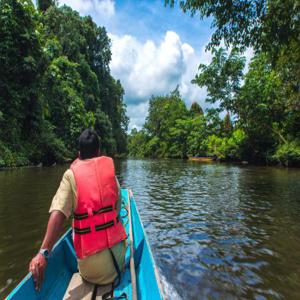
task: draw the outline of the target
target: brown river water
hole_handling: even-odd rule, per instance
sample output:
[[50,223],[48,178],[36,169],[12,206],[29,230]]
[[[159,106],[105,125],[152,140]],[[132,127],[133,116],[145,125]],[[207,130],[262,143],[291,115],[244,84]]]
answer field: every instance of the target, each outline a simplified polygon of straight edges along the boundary
[[[116,160],[116,169],[121,185],[132,188],[149,241],[169,299],[300,299],[300,170],[266,167],[241,166],[212,163],[208,164],[177,160]],[[0,171],[0,299],[4,298],[16,285],[27,272],[28,262],[40,246],[48,218],[48,210],[63,173],[68,165],[42,168],[24,168]]]

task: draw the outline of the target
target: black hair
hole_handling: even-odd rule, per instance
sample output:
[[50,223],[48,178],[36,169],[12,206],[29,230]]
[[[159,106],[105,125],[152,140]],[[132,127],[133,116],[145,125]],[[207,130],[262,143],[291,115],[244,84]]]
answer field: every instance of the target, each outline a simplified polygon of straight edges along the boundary
[[98,153],[100,145],[99,138],[96,132],[92,129],[87,129],[83,131],[78,139],[78,143],[80,154],[80,159],[86,159],[96,157]]

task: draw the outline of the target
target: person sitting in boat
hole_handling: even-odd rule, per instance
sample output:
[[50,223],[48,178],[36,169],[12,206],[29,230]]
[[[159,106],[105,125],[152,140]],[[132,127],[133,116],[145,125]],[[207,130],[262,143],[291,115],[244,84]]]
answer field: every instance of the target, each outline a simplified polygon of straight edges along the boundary
[[120,193],[120,187],[115,174],[113,160],[105,156],[99,156],[99,138],[93,129],[85,129],[79,137],[79,157],[72,163],[70,168],[64,173],[58,189],[54,197],[49,211],[50,215],[45,236],[39,251],[29,264],[29,270],[33,276],[36,289],[40,289],[43,279],[48,257],[54,244],[58,239],[63,229],[63,223],[73,214],[73,238],[75,251],[77,256],[79,272],[85,280],[97,285],[102,285],[113,283],[120,274],[124,264],[126,245],[125,247],[126,232],[118,217],[121,206]]

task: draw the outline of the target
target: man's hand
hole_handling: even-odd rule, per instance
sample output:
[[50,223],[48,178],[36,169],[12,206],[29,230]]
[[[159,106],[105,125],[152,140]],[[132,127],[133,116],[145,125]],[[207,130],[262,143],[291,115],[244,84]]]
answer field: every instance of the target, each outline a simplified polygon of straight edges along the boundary
[[45,257],[40,253],[38,253],[31,261],[29,265],[29,271],[32,272],[34,282],[36,290],[40,290],[43,279],[44,279],[44,275],[45,269],[47,265],[47,261]]

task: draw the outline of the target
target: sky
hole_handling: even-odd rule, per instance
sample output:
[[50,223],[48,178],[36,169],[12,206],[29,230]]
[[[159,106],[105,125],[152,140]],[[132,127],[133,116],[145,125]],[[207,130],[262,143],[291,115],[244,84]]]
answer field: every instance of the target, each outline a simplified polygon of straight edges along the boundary
[[82,15],[91,15],[96,24],[105,27],[112,42],[112,59],[110,65],[111,72],[115,79],[119,79],[125,91],[124,99],[127,106],[127,114],[130,118],[129,129],[136,128],[140,129],[143,125],[148,111],[148,103],[151,96],[165,95],[174,90],[177,86],[188,108],[194,102],[198,102],[203,109],[208,108],[205,102],[206,90],[190,83],[196,74],[200,63],[208,64],[211,60],[211,54],[205,51],[205,47],[209,42],[212,32],[210,19],[201,20],[198,16],[192,17],[188,14],[184,14],[177,5],[173,8],[164,6],[164,0],[59,0],[60,5],[66,4],[78,11]]

